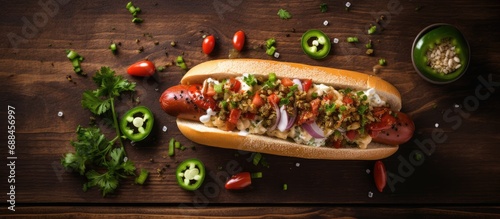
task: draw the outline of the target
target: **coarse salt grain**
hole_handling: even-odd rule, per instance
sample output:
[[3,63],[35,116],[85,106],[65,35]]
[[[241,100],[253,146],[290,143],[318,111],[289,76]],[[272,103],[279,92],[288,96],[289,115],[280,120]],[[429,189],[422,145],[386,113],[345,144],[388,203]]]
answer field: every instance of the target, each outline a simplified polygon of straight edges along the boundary
[[326,19],[323,23],[324,26],[327,26],[329,23]]
[[168,130],[167,126],[163,126],[162,131],[165,132]]
[[62,111],[59,111],[57,115],[59,116],[57,117],[62,117],[64,115]]
[[128,161],[128,157],[124,157],[123,160],[123,162],[127,162]]
[[295,163],[296,167],[300,167],[300,163],[296,163],[296,165]]
[[338,38],[334,38],[333,41],[336,45],[339,41],[339,39]]
[[274,55],[275,58],[279,58],[280,54],[277,52],[275,52]]
[[368,197],[371,198],[373,197],[373,192],[369,191],[368,193]]
[[366,169],[366,173],[369,174],[371,173],[371,170],[370,169]]
[[459,104],[455,104],[454,106],[455,108],[459,108],[461,106]]
[[438,128],[439,127],[439,123],[435,123],[435,127]]
[[350,2],[346,2],[345,6],[349,8],[351,5],[351,3]]

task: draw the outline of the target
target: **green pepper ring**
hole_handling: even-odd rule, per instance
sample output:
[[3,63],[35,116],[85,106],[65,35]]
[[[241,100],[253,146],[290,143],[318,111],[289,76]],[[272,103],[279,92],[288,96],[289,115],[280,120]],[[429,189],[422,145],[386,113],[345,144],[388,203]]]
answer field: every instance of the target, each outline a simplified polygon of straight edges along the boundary
[[[310,29],[303,34],[301,40],[301,46],[305,54],[314,59],[321,59],[327,56],[329,53],[331,49],[331,43],[329,37],[323,32],[319,30],[315,29]],[[317,43],[319,45],[313,45]]]
[[[431,83],[440,84],[450,83],[459,79],[467,70],[470,60],[470,47],[467,41],[460,31],[455,27],[451,25],[443,23],[439,23],[428,26],[419,33],[414,41],[412,48],[412,61],[415,69],[420,76]],[[460,60],[461,67],[451,73],[447,74],[439,73],[426,64],[428,61],[426,52],[437,43],[439,43],[444,39],[451,39],[451,43],[457,48],[455,50]]]
[[[182,188],[189,191],[193,191],[199,188],[202,184],[204,180],[206,173],[204,165],[201,161],[195,158],[191,158],[183,161],[177,166],[176,171],[176,178],[179,185]],[[186,182],[186,171],[187,171],[190,170],[189,176],[190,179],[187,179],[187,185]],[[198,169],[196,170],[192,169],[194,168]],[[193,184],[192,181],[196,181]]]
[[[120,122],[120,128],[124,136],[128,139],[137,142],[142,140],[146,138],[151,132],[153,128],[154,122],[154,118],[153,114],[147,107],[143,106],[138,106],[132,109],[131,109],[124,114]],[[136,115],[141,113],[142,117]],[[139,125],[140,127],[135,126],[135,125]],[[131,128],[134,127],[136,128]]]

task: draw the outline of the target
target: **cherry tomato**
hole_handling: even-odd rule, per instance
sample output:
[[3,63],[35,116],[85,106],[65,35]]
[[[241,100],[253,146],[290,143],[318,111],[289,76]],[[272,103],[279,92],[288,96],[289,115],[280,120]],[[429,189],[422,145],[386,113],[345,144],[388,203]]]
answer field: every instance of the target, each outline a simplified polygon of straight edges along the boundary
[[238,190],[243,189],[251,185],[251,174],[248,172],[242,172],[235,175],[234,175],[226,182],[225,187],[228,190]]
[[135,63],[128,67],[127,72],[129,75],[134,76],[143,77],[152,76],[156,71],[155,65],[151,61],[145,60],[143,60]]
[[204,53],[208,55],[214,50],[215,44],[215,39],[213,35],[209,35],[204,38],[202,44],[202,49]]
[[305,92],[309,92],[308,91],[312,85],[312,79],[308,79],[306,81],[305,79],[302,83],[303,89]]
[[206,110],[209,108],[216,109],[217,104],[216,103],[216,102],[212,97],[206,96],[201,93],[200,88],[201,85],[191,85],[188,89],[189,94],[192,101],[200,108],[204,110]]
[[226,120],[230,123],[237,124],[238,121],[241,115],[241,110],[236,108],[237,109],[232,109],[230,110],[230,114],[228,120]]
[[346,132],[346,137],[351,141],[352,141],[356,138],[357,134],[358,134],[356,130],[350,130]]
[[289,78],[288,78],[285,77],[281,79],[281,84],[283,84],[283,85],[288,87],[289,86],[293,86],[294,84],[294,82]]
[[382,192],[386,185],[386,178],[387,178],[385,166],[382,161],[379,160],[375,162],[374,169],[374,180],[377,188],[379,192]]
[[245,36],[244,32],[240,30],[235,33],[233,37],[233,46],[236,50],[241,51],[243,48],[245,41]]
[[272,104],[278,105],[279,101],[280,101],[280,97],[274,93],[273,93],[267,97],[269,103],[270,102]]
[[235,79],[236,78],[230,78],[229,82],[230,84],[230,90],[236,92],[238,92],[239,91],[241,87],[241,83],[240,81]]
[[254,106],[258,108],[259,107],[263,105],[264,105],[264,101],[262,97],[261,97],[259,92],[256,92],[253,98],[252,103]]

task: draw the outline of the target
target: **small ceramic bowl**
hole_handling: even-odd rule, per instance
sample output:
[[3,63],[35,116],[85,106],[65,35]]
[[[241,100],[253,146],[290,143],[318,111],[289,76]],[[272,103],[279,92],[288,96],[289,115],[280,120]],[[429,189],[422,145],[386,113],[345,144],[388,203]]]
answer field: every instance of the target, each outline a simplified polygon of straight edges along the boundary
[[444,23],[437,23],[424,28],[417,36],[413,42],[411,56],[414,68],[421,77],[429,82],[436,84],[447,84],[455,81],[464,75],[470,62],[470,47],[468,42],[460,31],[454,26]]

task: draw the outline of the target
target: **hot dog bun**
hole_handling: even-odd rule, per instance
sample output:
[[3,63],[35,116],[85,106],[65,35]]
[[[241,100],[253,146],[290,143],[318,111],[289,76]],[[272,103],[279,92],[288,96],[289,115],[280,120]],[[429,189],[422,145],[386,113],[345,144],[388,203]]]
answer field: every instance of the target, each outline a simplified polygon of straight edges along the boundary
[[[278,78],[285,77],[303,79],[312,79],[316,82],[334,86],[336,88],[350,88],[356,90],[365,90],[372,88],[391,106],[392,110],[397,111],[401,110],[401,96],[397,89],[387,82],[377,77],[352,71],[293,63],[251,59],[231,59],[229,60],[215,60],[202,63],[190,69],[181,80],[181,84],[201,84],[208,77],[220,79],[239,76],[245,73],[249,73],[258,76],[267,77],[269,73],[274,72]],[[371,142],[366,149],[350,148],[343,148],[339,149],[301,145],[293,142],[271,137],[248,134],[249,135],[241,135],[237,132],[229,132],[214,128],[208,127],[199,122],[178,118],[177,125],[182,134],[191,140],[200,144],[224,148],[241,150],[293,157],[312,159],[351,160],[376,160],[390,156],[398,150],[398,145],[387,145]]]

